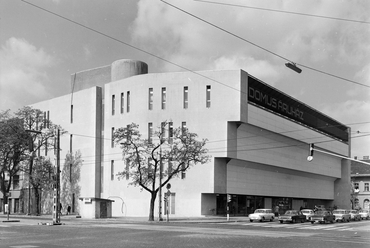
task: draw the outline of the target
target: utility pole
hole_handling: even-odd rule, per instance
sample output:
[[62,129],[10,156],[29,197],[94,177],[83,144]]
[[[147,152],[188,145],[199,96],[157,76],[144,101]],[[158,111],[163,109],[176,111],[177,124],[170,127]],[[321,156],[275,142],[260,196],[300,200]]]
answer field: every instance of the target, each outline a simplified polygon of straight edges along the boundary
[[56,182],[56,186],[54,190],[54,204],[53,223],[55,225],[59,225],[61,224],[60,219],[60,210],[61,212],[60,205],[60,131],[58,128],[57,135],[57,155]]
[[162,169],[163,171],[162,164],[162,149],[160,146],[160,165],[159,186],[159,221],[163,221],[162,214],[162,186],[161,188],[162,180]]

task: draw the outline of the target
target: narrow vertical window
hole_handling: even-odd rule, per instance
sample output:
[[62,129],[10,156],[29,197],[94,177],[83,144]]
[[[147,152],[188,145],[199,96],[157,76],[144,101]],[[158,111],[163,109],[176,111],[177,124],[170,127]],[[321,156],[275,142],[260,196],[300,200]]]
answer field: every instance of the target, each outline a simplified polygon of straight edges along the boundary
[[153,124],[152,123],[148,123],[148,142],[151,143],[152,143],[152,139],[153,129]]
[[170,206],[171,204],[170,209],[170,214],[175,214],[175,201],[176,195],[175,193],[171,193],[171,197],[170,197],[171,199]]
[[162,87],[162,92],[161,96],[162,102],[161,106],[162,104],[161,108],[163,109],[166,109],[166,88],[164,87]]
[[113,149],[114,145],[114,131],[115,131],[114,127],[112,127],[111,132],[111,146]]
[[364,191],[369,191],[369,183],[364,183]]
[[70,176],[69,174],[70,178],[70,182],[72,183],[72,163],[69,164],[69,168]]
[[115,115],[115,95],[112,95],[112,115]]
[[212,86],[208,85],[206,87],[206,107],[209,108],[211,107],[211,87]]
[[74,135],[70,134],[70,152],[72,155],[72,142],[73,136]]
[[71,105],[70,116],[70,123],[73,123],[73,105]]
[[183,164],[181,169],[183,170],[181,173],[181,179],[185,179],[186,178],[185,165]]
[[127,104],[127,111],[125,112],[129,113],[130,111],[130,91],[127,91],[127,96],[126,94],[127,102],[126,106]]
[[161,140],[165,139],[165,134],[166,130],[165,129],[165,124],[166,126],[165,122],[162,122],[161,125]]
[[169,125],[168,129],[169,127],[168,134],[168,138],[169,138],[168,142],[172,144],[173,140],[173,122],[169,122],[168,126]]
[[44,112],[43,124],[43,128],[47,128],[47,119],[46,112]]
[[122,91],[121,95],[120,104],[120,113],[123,114],[124,112],[124,94]]
[[49,119],[50,115],[50,113],[51,112],[47,111],[47,128],[50,128],[50,124],[48,123],[50,123]]
[[38,156],[39,158],[41,156],[41,152],[39,151],[41,151],[40,146],[41,148],[41,142],[42,141],[38,140],[38,147],[37,148],[38,152]]
[[48,152],[48,139],[46,139],[44,144],[45,146],[45,156],[47,156]]
[[149,110],[153,110],[153,88],[149,88],[148,97],[148,108]]
[[181,131],[182,131],[182,135],[184,136],[187,130],[186,123],[187,122],[182,122]]
[[186,109],[188,108],[188,86],[186,86],[184,87],[183,96],[183,108]]
[[113,182],[114,178],[114,160],[111,160],[111,179]]
[[148,169],[148,177],[150,180],[153,176],[153,172],[152,159],[150,158],[147,159]]
[[168,170],[167,173],[169,177],[173,171],[173,165],[172,160],[169,160],[168,163]]
[[129,164],[129,159],[126,159],[126,180],[129,180],[129,168],[130,162]]

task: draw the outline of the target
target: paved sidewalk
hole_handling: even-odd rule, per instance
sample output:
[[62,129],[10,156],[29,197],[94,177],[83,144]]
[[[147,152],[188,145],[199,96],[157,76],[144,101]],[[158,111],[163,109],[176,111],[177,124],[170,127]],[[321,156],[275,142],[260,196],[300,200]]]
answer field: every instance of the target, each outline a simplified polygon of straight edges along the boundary
[[[115,217],[109,218],[91,219],[79,218],[75,215],[61,215],[61,222],[64,223],[92,222],[97,223],[152,223],[148,219],[148,217]],[[226,216],[206,216],[204,217],[183,217],[171,218],[170,216],[169,222],[174,223],[211,223],[234,222],[244,222],[249,221],[249,218],[244,216],[232,216],[227,220]],[[35,224],[39,224],[52,223],[52,215],[43,215],[39,216],[31,215],[17,215],[13,214],[9,215],[9,221],[6,214],[0,214],[0,222],[34,222]],[[155,222],[168,222],[164,216],[163,221],[158,221],[158,217],[155,217]]]

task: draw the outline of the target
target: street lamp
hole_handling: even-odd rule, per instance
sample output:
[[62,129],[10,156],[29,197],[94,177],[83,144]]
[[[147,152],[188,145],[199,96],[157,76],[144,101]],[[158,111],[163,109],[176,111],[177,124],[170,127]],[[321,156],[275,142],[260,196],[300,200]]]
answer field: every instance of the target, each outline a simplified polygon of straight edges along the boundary
[[295,63],[289,62],[290,63],[285,63],[286,66],[291,69],[298,73],[300,73],[303,71],[298,67],[297,67]]

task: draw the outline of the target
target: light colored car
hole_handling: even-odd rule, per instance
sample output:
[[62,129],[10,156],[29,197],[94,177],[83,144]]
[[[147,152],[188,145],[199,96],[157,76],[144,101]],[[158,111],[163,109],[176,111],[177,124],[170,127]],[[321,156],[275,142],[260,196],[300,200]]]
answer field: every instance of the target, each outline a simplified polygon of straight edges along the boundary
[[249,214],[249,215],[250,222],[257,221],[261,221],[259,222],[266,221],[273,221],[275,217],[273,212],[272,209],[256,209],[253,214]]
[[310,221],[312,216],[314,215],[314,211],[311,209],[303,209],[301,210],[302,214],[306,216],[306,220],[309,221]]
[[360,221],[362,219],[360,213],[359,215],[359,211],[357,210],[351,210],[349,211],[351,216],[351,220],[357,221],[356,220]]
[[368,219],[370,219],[370,215],[369,210],[360,210],[359,213],[360,214],[362,219],[370,220]]
[[345,221],[349,222],[351,218],[351,216],[349,212],[349,210],[343,209],[338,209],[333,211],[333,215],[335,216],[335,221],[337,222],[342,221],[340,222],[345,222]]

